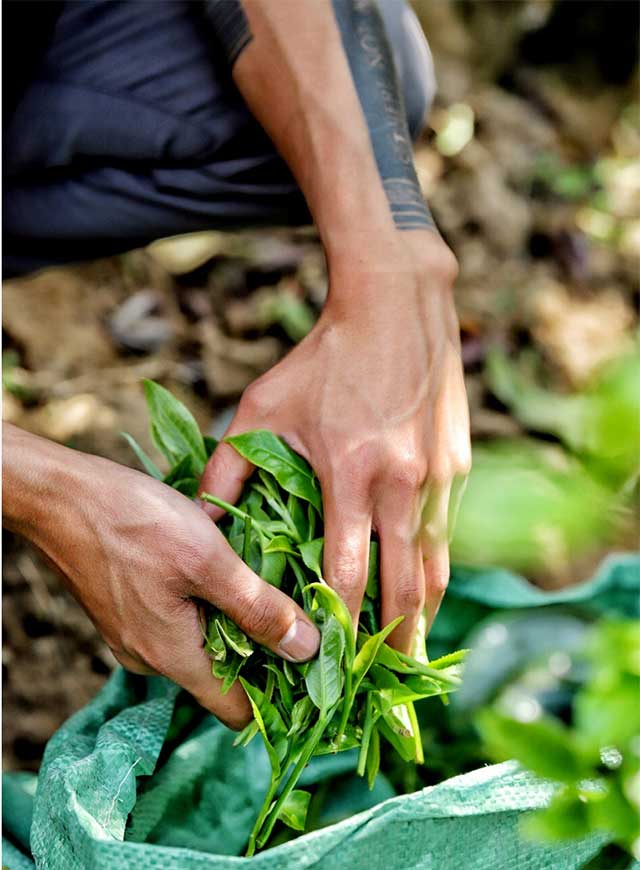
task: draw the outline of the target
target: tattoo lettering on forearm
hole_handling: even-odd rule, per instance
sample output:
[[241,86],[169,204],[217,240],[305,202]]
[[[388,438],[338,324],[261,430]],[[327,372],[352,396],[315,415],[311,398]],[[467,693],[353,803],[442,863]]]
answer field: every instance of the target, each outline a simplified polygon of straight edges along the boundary
[[379,11],[374,0],[332,0],[335,15],[358,95],[365,115],[378,168],[396,226],[402,230],[434,228],[433,219],[421,193],[413,162],[412,146],[401,92],[398,84],[394,62]]
[[253,38],[249,28],[248,21],[240,0],[204,0],[205,14],[213,26],[217,36],[227,55],[230,65],[233,66],[240,54]]

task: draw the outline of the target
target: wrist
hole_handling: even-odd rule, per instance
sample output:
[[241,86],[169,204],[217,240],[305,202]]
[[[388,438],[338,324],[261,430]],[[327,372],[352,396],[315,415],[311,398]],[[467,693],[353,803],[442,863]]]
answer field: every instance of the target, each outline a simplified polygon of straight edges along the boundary
[[384,300],[399,301],[398,294],[405,292],[416,293],[420,296],[436,293],[451,293],[458,270],[456,257],[439,235],[429,230],[394,231],[389,234],[367,233],[351,233],[339,248],[327,253],[329,280],[328,304],[348,308],[351,303],[360,308],[365,304],[376,304]]

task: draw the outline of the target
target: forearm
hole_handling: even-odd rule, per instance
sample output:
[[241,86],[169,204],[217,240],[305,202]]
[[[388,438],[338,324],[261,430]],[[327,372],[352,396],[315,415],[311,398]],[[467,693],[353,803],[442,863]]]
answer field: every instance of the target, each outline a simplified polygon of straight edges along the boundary
[[3,484],[2,488],[3,502],[3,526],[39,544],[59,513],[57,506],[62,495],[69,489],[69,456],[74,455],[68,449],[27,432],[7,423],[3,423]]
[[433,227],[421,197],[412,162],[411,145],[391,57],[376,6],[364,0],[324,2],[292,0],[243,0],[242,4],[212,1],[208,6],[224,11],[224,20],[218,15],[219,34],[227,37],[234,78],[253,113],[264,126],[295,175],[317,225],[330,262],[346,255],[353,263],[363,245],[369,250],[380,250],[380,260],[398,232]]

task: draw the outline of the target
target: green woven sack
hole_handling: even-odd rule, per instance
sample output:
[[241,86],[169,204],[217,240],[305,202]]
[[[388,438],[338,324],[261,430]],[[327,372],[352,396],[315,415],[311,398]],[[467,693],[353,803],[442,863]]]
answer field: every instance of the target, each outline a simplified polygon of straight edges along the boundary
[[[5,775],[3,789],[4,865],[13,870],[35,866],[52,870],[224,870],[252,863],[258,870],[290,868],[362,868],[366,870],[576,870],[590,860],[608,840],[602,833],[569,843],[541,844],[523,840],[517,831],[522,813],[547,805],[554,788],[511,763],[489,766],[408,795],[390,797],[382,777],[371,796],[357,779],[342,779],[341,793],[333,796],[332,810],[339,821],[249,859],[236,857],[242,850],[269,779],[267,756],[255,741],[245,749],[232,748],[233,734],[208,716],[171,752],[165,742],[179,690],[166,679],[136,677],[119,669],[90,704],[70,719],[49,741],[33,799],[33,779],[24,775]],[[640,559],[633,556],[609,557],[589,584],[555,593],[543,593],[504,571],[456,571],[433,634],[433,642],[452,649],[478,620],[490,612],[565,602],[579,603],[600,613],[640,617]],[[307,785],[355,768],[352,755],[315,759],[304,774]]]

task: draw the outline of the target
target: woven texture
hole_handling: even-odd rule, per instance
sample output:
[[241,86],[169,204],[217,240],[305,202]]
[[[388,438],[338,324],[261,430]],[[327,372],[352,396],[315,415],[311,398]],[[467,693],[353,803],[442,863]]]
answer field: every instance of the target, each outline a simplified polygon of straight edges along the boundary
[[[258,870],[313,868],[380,870],[578,870],[608,841],[601,834],[564,844],[541,845],[522,840],[517,831],[522,813],[545,806],[553,788],[510,763],[489,766],[409,795],[390,798],[344,820],[248,859],[239,858],[269,779],[268,761],[257,740],[244,750],[231,747],[234,735],[209,716],[171,752],[163,748],[179,690],[166,679],[136,677],[119,669],[92,702],[70,719],[49,741],[39,777],[30,832],[31,848],[36,867],[57,870],[222,870],[252,863]],[[573,590],[546,595],[505,572],[457,572],[434,632],[437,642],[451,649],[485,612],[576,600],[599,611],[635,617],[640,615],[640,559],[623,556],[608,559],[591,582]],[[3,861],[12,870],[33,866],[16,847],[24,846],[30,822],[32,781],[7,777],[3,805],[4,828],[12,842],[5,845]],[[353,768],[353,758],[348,755],[313,760],[306,773],[307,782],[320,780]],[[383,782],[375,794],[382,800],[386,795]]]

